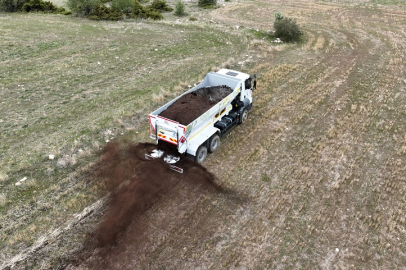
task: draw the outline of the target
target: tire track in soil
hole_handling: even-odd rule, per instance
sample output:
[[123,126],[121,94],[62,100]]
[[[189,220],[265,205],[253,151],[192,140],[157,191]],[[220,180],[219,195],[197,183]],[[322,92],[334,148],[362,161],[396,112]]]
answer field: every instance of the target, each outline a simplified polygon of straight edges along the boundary
[[[390,254],[395,262],[400,260],[392,250],[402,254],[401,245],[384,237],[378,233],[374,236],[368,235],[367,230],[384,227],[380,213],[366,219],[361,213],[369,210],[357,205],[362,197],[371,196],[340,189],[340,184],[352,185],[358,169],[353,165],[358,163],[357,156],[368,156],[363,150],[356,148],[358,143],[369,140],[371,136],[366,130],[372,120],[369,107],[379,107],[378,103],[390,99],[389,95],[394,95],[393,89],[380,89],[379,85],[390,85],[391,80],[395,81],[403,77],[400,69],[391,71],[395,76],[387,77],[391,66],[401,66],[402,58],[396,49],[403,46],[398,45],[389,50],[396,54],[389,60],[385,53],[390,41],[395,38],[401,43],[399,37],[390,32],[385,36],[382,31],[371,36],[370,29],[353,29],[345,25],[336,29],[339,37],[345,37],[344,48],[336,47],[310,68],[303,66],[300,78],[278,86],[278,93],[269,86],[265,87],[260,81],[259,86],[272,91],[273,95],[261,96],[256,105],[269,103],[268,106],[258,108],[250,115],[262,118],[248,121],[248,132],[239,131],[250,144],[239,143],[238,149],[245,146],[244,152],[228,171],[219,176],[222,181],[231,183],[241,189],[249,190],[250,186],[245,183],[234,183],[237,176],[257,178],[253,172],[243,172],[251,166],[266,176],[265,181],[274,181],[265,173],[278,172],[278,167],[273,168],[269,160],[283,164],[291,170],[282,179],[279,190],[264,189],[265,183],[252,185],[252,193],[257,199],[259,207],[254,216],[258,217],[277,216],[290,216],[291,220],[284,221],[288,229],[293,224],[297,226],[294,245],[289,251],[302,249],[311,242],[322,250],[332,243],[349,247],[354,254],[344,253],[333,260],[341,266],[346,262],[363,264],[367,254]],[[267,239],[268,235],[263,235],[271,226],[264,225],[270,221],[265,218],[257,221],[243,230],[230,241],[229,250],[224,254],[249,254],[239,259],[241,263],[247,263],[250,257],[261,258],[256,266],[260,268],[269,268],[270,264],[259,266],[270,253],[277,255],[280,251],[276,248],[275,239],[291,240],[292,232],[286,235],[281,229],[274,233],[272,242],[261,239],[259,249],[248,248],[242,251],[237,247],[245,235]],[[310,259],[302,255],[300,261],[313,266],[318,264],[326,268],[329,262],[323,261],[325,254],[321,252]],[[319,215],[304,209],[310,203],[304,194],[311,196],[321,193],[319,206],[317,201],[311,202],[314,209],[323,209]],[[353,96],[359,81],[369,86],[370,92],[365,92],[362,97]],[[274,155],[274,160],[262,152],[281,149],[286,139],[294,143]],[[395,231],[404,220],[392,214],[394,222],[390,230]],[[348,217],[347,208],[350,203],[356,210],[356,221]],[[320,72],[320,80],[314,84],[308,77],[315,71]],[[342,174],[338,182],[330,182],[336,175],[330,176],[338,171]],[[326,207],[332,197],[337,201],[335,207]],[[342,225],[330,228],[327,224],[332,220]],[[367,161],[364,172],[374,173]],[[397,170],[383,167],[383,175]],[[325,237],[306,236],[321,231]],[[271,121],[285,128],[268,127]],[[281,96],[281,89],[293,94]],[[272,226],[283,224],[274,218]],[[400,210],[392,211],[402,213],[404,205],[398,204]],[[225,256],[218,256],[218,263],[225,260]],[[337,41],[332,34],[330,39],[341,44],[342,40]],[[228,143],[233,145],[238,143],[238,138]],[[385,199],[376,205],[380,205],[389,199],[384,195]],[[379,245],[370,245],[371,241],[377,241]],[[358,222],[359,216],[368,221]],[[309,237],[310,241],[303,240],[302,237]],[[368,22],[364,27],[371,21],[366,17],[364,21]],[[390,190],[396,185],[388,184]],[[304,88],[299,79],[304,79]],[[343,173],[340,169],[344,167],[347,171]],[[300,149],[296,154],[292,149]],[[259,194],[253,193],[260,188]],[[397,118],[398,113],[392,113]],[[369,177],[374,180],[374,174]]]
[[[186,238],[195,235],[191,230],[184,232],[185,220],[199,219],[200,207],[205,210],[208,200],[200,197],[182,211],[192,216],[177,224],[182,228],[166,230],[164,225],[160,236],[147,241],[155,247],[145,248],[141,251],[120,248],[115,251],[115,268],[119,268],[120,251],[125,251],[125,260],[140,269],[158,269],[164,265],[172,269],[194,269],[186,266],[219,265],[226,264],[224,268],[237,265],[248,268],[286,265],[282,258],[283,251],[277,248],[292,236],[296,239],[289,251],[293,258],[308,267],[316,265],[326,267],[334,261],[337,265],[350,264],[370,266],[376,263],[363,261],[371,254],[381,255],[382,250],[394,261],[398,261],[401,257],[386,247],[371,246],[371,241],[387,242],[377,232],[377,237],[369,235],[366,230],[373,230],[374,226],[387,227],[383,222],[370,221],[365,217],[358,215],[367,213],[352,196],[364,197],[369,194],[347,193],[331,182],[330,162],[334,161],[349,170],[339,180],[346,186],[354,182],[350,174],[357,173],[351,165],[354,159],[364,155],[364,151],[355,147],[363,136],[370,136],[365,131],[372,121],[371,114],[377,101],[390,99],[389,93],[379,91],[378,85],[388,85],[395,80],[388,75],[394,72],[399,79],[404,77],[404,69],[391,70],[387,57],[374,58],[370,55],[384,55],[386,37],[394,39],[391,32],[371,35],[367,30],[357,32],[351,29],[351,14],[361,15],[350,8],[341,11],[328,27],[324,26],[323,32],[337,45],[332,48],[312,66],[304,66],[308,61],[296,61],[302,70],[286,71],[286,76],[293,74],[298,77],[292,78],[259,101],[263,105],[255,110],[250,121],[223,143],[228,146],[232,145],[237,151],[226,150],[208,159],[208,164],[225,185],[240,189],[254,197],[255,205],[249,205],[247,211],[239,213],[237,221],[226,213],[220,223],[212,216],[200,228],[206,229],[206,235],[214,231],[203,226],[216,224],[220,228],[213,234],[222,235],[219,239],[207,237],[199,242]],[[281,175],[279,187],[268,187],[256,179],[254,175],[270,171]],[[254,156],[256,149],[243,144],[241,140],[242,133],[245,140],[256,141],[256,146],[275,151],[274,156]],[[374,90],[363,97],[350,97],[360,79]],[[393,220],[393,228],[389,228],[389,238],[400,235],[390,231],[405,223],[392,213],[388,218]],[[331,246],[348,247],[352,253],[341,253],[333,258],[329,257]],[[268,139],[256,135],[259,128],[272,121],[281,126],[265,128]],[[403,52],[390,48],[390,52],[397,52],[390,60],[396,64],[405,56]],[[216,247],[216,255],[195,243],[211,244]],[[403,253],[403,248],[395,240],[389,241],[399,255]],[[351,203],[355,210],[352,217],[344,211],[346,203]],[[201,264],[193,263],[186,255],[195,253]],[[256,168],[256,172],[248,172],[244,167],[247,161]],[[185,244],[193,245],[191,251],[175,250]],[[313,116],[321,126],[305,125]],[[289,139],[295,144],[290,148],[284,148],[287,144],[279,138]],[[335,22],[339,22],[346,18],[344,26],[329,27]],[[306,147],[308,138],[316,137],[318,141]],[[383,173],[393,172],[395,165],[389,164]],[[316,130],[303,138],[293,136],[304,134],[306,130]],[[388,181],[384,188],[390,190],[398,189]],[[271,166],[269,159],[278,161],[280,168]],[[279,82],[269,81],[267,89],[283,80],[279,76]],[[357,71],[362,70],[369,76],[357,77]],[[250,183],[238,182],[240,178],[251,178]],[[347,161],[340,159],[341,152],[349,156]],[[261,161],[268,161],[267,168],[260,167]],[[320,81],[315,80],[314,75],[320,71]],[[311,60],[304,54],[297,54],[305,60]],[[374,67],[370,75],[365,67]],[[185,186],[177,184],[177,193]],[[330,228],[331,221],[340,224]],[[309,242],[318,248],[314,249],[309,248]],[[403,45],[401,38],[397,37],[399,45]],[[333,198],[336,206],[328,204]],[[199,237],[204,237],[204,233],[196,232]],[[349,135],[355,137],[348,144]],[[370,42],[364,36],[375,38]],[[104,266],[113,266],[112,260]],[[226,160],[220,157],[234,156]],[[258,261],[249,262],[251,257]],[[405,205],[398,205],[401,211]],[[292,232],[290,226],[297,226]],[[395,203],[387,201],[389,206]],[[131,226],[131,231],[138,230]],[[313,202],[312,197],[319,198]],[[384,198],[389,199],[384,192]],[[134,243],[133,249],[138,249]],[[367,177],[358,177],[363,180]],[[375,170],[365,171],[371,173]]]
[[[110,194],[108,206],[103,219],[96,230],[88,237],[84,251],[77,258],[73,259],[67,269],[77,269],[84,265],[93,269],[113,269],[115,260],[121,261],[122,253],[117,254],[116,250],[125,249],[129,246],[134,251],[137,247],[136,243],[142,245],[147,239],[152,237],[147,234],[155,232],[148,229],[149,221],[145,213],[166,195],[182,196],[178,191],[185,189],[192,193],[187,195],[190,204],[194,207],[197,202],[204,203],[207,197],[201,194],[221,194],[224,190],[216,184],[214,175],[199,164],[182,156],[177,165],[185,170],[183,174],[178,173],[170,169],[162,159],[146,160],[143,154],[148,153],[157,148],[154,144],[147,143],[131,144],[114,141],[107,144],[104,149],[102,157],[97,165],[93,179],[97,181],[102,181],[106,189]],[[168,153],[176,154],[174,150],[160,146],[159,148]],[[130,243],[125,239],[131,239]]]

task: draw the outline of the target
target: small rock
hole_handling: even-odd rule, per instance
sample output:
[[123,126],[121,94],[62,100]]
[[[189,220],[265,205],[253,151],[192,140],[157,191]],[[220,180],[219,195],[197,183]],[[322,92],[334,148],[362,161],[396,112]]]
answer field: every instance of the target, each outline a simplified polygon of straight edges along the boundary
[[23,181],[27,180],[27,177],[23,177],[25,178],[20,179],[20,182],[25,182]]
[[17,186],[21,185],[21,182],[18,182],[14,184]]
[[336,248],[335,251],[337,253],[341,250],[338,248]]
[[49,160],[54,160],[55,156],[56,155],[50,154],[49,156]]

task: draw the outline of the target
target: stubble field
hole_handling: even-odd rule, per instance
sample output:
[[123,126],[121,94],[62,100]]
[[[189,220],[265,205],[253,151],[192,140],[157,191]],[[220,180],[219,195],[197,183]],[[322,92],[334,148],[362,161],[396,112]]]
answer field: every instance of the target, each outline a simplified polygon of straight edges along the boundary
[[[213,11],[193,12],[196,22],[170,17],[161,22],[96,22],[75,18],[47,15],[1,14],[2,48],[0,72],[1,90],[0,144],[1,154],[0,191],[2,268],[31,269],[51,268],[96,269],[102,266],[106,269],[404,269],[406,265],[406,134],[405,118],[406,100],[406,6],[398,1],[279,1],[228,2]],[[210,190],[190,181],[178,181],[145,212],[135,218],[113,247],[95,247],[92,238],[106,208],[106,192],[101,181],[94,181],[98,154],[106,141],[116,137],[136,143],[148,141],[146,113],[197,83],[207,71],[223,66],[258,75],[258,88],[254,93],[254,108],[247,122],[233,131],[223,142],[218,152],[210,156],[203,165],[216,176],[215,181],[223,190]],[[307,35],[303,44],[277,44],[258,38],[257,31],[271,31],[275,10],[297,20]],[[168,172],[169,180],[177,176]]]

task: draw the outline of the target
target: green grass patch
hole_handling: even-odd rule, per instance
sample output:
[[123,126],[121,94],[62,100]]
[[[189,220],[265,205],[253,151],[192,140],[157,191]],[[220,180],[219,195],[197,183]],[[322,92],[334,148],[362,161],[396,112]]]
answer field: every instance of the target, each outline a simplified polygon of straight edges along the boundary
[[[31,14],[7,14],[7,20],[2,20],[0,45],[2,49],[0,72],[0,155],[1,195],[0,199],[1,227],[16,233],[9,236],[2,234],[0,247],[9,257],[19,253],[19,247],[28,245],[37,239],[46,228],[54,228],[66,222],[66,216],[80,211],[99,196],[96,184],[83,185],[83,180],[74,177],[77,171],[90,162],[96,160],[98,151],[107,141],[119,136],[131,135],[129,139],[147,139],[147,113],[157,106],[152,96],[167,91],[162,103],[174,97],[169,93],[182,83],[195,84],[212,66],[219,66],[230,58],[243,53],[247,45],[237,36],[208,27],[191,25],[175,25],[147,21],[141,22],[133,21],[119,22],[91,21],[81,18],[39,13]],[[14,223],[24,216],[24,225]],[[49,155],[54,155],[55,159],[49,159]]]

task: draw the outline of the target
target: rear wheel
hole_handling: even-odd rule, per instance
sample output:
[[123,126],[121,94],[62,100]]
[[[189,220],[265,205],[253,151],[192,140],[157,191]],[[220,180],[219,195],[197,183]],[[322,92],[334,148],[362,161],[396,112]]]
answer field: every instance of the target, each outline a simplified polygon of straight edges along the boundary
[[208,151],[206,146],[202,145],[198,148],[198,149],[196,153],[195,160],[196,162],[201,163],[206,159]]
[[210,153],[214,153],[212,152],[216,151],[220,144],[220,139],[219,135],[215,134],[210,138],[209,142],[209,146],[208,150]]

